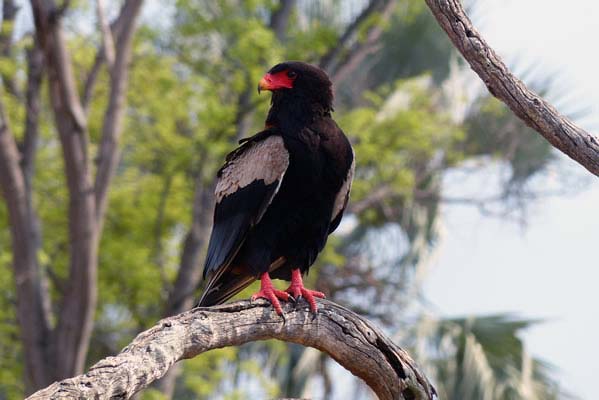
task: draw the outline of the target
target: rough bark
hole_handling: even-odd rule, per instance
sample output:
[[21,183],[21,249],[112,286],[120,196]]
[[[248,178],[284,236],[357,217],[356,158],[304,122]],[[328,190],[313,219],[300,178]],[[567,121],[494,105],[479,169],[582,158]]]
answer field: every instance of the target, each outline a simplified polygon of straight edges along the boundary
[[467,16],[459,0],[425,0],[428,6],[439,23],[456,47],[487,86],[489,92],[506,104],[512,111],[528,125],[538,132],[555,147],[564,153],[594,174],[599,176],[599,139],[594,135],[578,127],[567,118],[563,116],[550,104],[527,88],[523,83],[512,74],[500,58],[475,28]]
[[163,320],[147,331],[141,333],[117,356],[107,358],[97,363],[85,374],[56,383],[32,395],[29,399],[90,398],[102,399],[117,398],[129,398],[165,373],[177,361],[191,358],[211,349],[237,345],[257,340],[278,339],[316,348],[327,353],[339,363],[368,384],[381,400],[400,399],[433,399],[435,390],[407,353],[397,346],[374,326],[354,313],[340,306],[325,300],[319,301],[319,311],[317,315],[311,314],[305,302],[284,304],[285,319],[274,313],[270,304],[263,300],[253,303],[244,301],[208,308],[198,308]]

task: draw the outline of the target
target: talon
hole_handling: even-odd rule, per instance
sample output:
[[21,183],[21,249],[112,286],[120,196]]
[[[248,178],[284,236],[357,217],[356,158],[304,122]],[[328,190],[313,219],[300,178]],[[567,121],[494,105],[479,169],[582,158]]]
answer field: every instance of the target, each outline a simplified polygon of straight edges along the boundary
[[275,310],[277,314],[283,316],[283,311],[279,299],[287,302],[290,298],[290,296],[287,292],[275,289],[273,286],[268,273],[264,273],[261,277],[261,289],[256,293],[251,296],[251,301],[254,301],[258,298],[263,298],[267,300],[271,303]]
[[311,312],[316,313],[318,310],[315,298],[325,298],[326,296],[321,292],[307,289],[303,286],[303,282],[300,270],[295,268],[292,272],[292,277],[290,287],[285,291],[290,294],[294,301],[302,297],[307,301],[310,307]]

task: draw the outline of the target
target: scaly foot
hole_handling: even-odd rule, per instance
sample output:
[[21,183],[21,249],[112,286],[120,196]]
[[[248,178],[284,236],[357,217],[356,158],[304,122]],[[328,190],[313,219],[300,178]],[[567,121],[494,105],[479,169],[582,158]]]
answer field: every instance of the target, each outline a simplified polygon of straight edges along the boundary
[[258,292],[251,296],[252,302],[258,298],[263,298],[268,300],[273,306],[278,315],[283,315],[282,308],[279,299],[287,302],[290,298],[290,296],[287,292],[275,289],[269,276],[268,271],[261,276],[261,288]]
[[291,296],[297,300],[300,296],[304,298],[310,304],[310,309],[313,313],[317,313],[317,306],[315,298],[325,298],[324,293],[317,291],[306,289],[303,284],[301,273],[299,269],[293,269],[292,272],[292,276],[291,283],[289,287],[285,292],[289,293]]

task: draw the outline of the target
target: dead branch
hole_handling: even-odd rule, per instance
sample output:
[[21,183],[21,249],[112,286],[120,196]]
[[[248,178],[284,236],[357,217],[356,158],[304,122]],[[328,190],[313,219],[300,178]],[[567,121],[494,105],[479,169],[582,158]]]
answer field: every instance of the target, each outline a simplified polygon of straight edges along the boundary
[[399,399],[434,399],[435,390],[407,353],[392,342],[377,328],[356,314],[332,302],[321,300],[319,304],[319,313],[314,316],[309,312],[307,302],[284,305],[285,319],[278,316],[266,301],[249,302],[244,301],[208,308],[199,308],[162,320],[152,328],[139,334],[119,355],[102,360],[90,368],[86,374],[58,382],[32,395],[27,399],[93,398],[97,399],[128,398],[162,376],[179,360],[191,358],[212,349],[239,345],[258,340],[277,339],[313,347],[325,352],[354,374],[364,380],[382,400]]
[[456,47],[483,81],[491,93],[503,102],[520,118],[528,125],[538,132],[555,147],[567,155],[594,174],[599,176],[599,139],[595,136],[578,127],[571,121],[560,114],[554,107],[539,96],[531,91],[518,79],[513,75],[495,52],[486,42],[472,24],[465,12],[459,0],[425,0],[440,25],[445,31]]

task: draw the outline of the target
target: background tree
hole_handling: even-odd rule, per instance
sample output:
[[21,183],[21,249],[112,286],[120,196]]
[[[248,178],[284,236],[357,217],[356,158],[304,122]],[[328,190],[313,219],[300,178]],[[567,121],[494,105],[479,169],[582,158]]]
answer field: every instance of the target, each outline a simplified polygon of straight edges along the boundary
[[[324,66],[333,78],[337,91],[336,118],[355,144],[358,165],[348,217],[308,278],[332,299],[384,325],[386,330],[402,338],[415,334],[413,346],[450,399],[469,393],[501,393],[502,398],[531,398],[523,385],[534,385],[536,393],[558,393],[546,366],[528,356],[516,334],[533,322],[485,316],[468,320],[432,320],[421,299],[418,277],[438,239],[439,206],[444,202],[464,201],[480,207],[484,200],[443,198],[443,174],[467,161],[502,160],[511,177],[493,198],[522,206],[531,200],[520,188],[553,161],[551,147],[482,90],[472,95],[462,89],[466,68],[422,2],[381,0],[338,2],[304,1],[227,1],[181,0],[146,5],[140,24],[141,0],[87,4],[73,3],[68,7],[32,0],[32,16],[23,3],[21,27],[14,22],[18,11],[14,2],[3,2],[2,55],[3,109],[0,133],[0,183],[5,201],[0,206],[0,351],[10,357],[0,359],[0,397],[15,398],[54,379],[73,374],[106,355],[117,353],[137,332],[152,325],[157,319],[189,309],[196,295],[212,216],[214,175],[223,158],[239,139],[260,130],[269,102],[255,93],[255,85],[265,70],[281,59],[301,59]],[[150,398],[236,398],[260,384],[268,395],[302,396],[315,380],[326,398],[336,391],[334,363],[314,351],[276,341],[220,350],[187,362],[144,395]],[[511,375],[503,376],[494,360],[510,359]],[[356,398],[365,396],[366,391],[357,382]],[[444,379],[453,372],[455,383]],[[473,382],[467,388],[457,382]]]
[[[132,0],[124,3],[121,12],[111,28],[103,29],[103,45],[98,51],[97,62],[108,61],[110,88],[104,114],[94,179],[90,157],[90,142],[85,101],[89,101],[88,91],[93,91],[95,77],[93,68],[88,78],[82,103],[76,86],[74,73],[62,26],[62,18],[69,4],[58,6],[52,1],[31,1],[36,30],[27,46],[27,87],[25,96],[20,94],[16,71],[8,71],[3,78],[10,88],[9,92],[25,109],[25,127],[19,150],[9,122],[10,118],[2,109],[1,184],[8,208],[11,230],[17,318],[23,343],[26,385],[28,391],[82,371],[92,330],[97,296],[97,254],[106,208],[108,187],[119,158],[117,144],[120,134],[127,82],[129,55],[135,23],[142,1]],[[40,101],[40,88],[43,77],[42,71],[46,72],[49,101],[54,121],[54,128],[59,136],[63,157],[65,182],[68,189],[68,252],[69,262],[68,275],[61,281],[58,298],[52,299],[39,264],[38,255],[42,238],[37,209],[34,205],[32,178],[39,135]],[[12,45],[12,28],[17,9],[13,1],[4,2],[3,24],[5,56],[10,54]],[[60,306],[54,309],[52,301],[60,302]],[[101,2],[97,6],[101,17]],[[101,27],[106,22],[99,18]],[[106,56],[113,53],[112,59]]]

